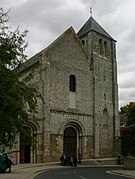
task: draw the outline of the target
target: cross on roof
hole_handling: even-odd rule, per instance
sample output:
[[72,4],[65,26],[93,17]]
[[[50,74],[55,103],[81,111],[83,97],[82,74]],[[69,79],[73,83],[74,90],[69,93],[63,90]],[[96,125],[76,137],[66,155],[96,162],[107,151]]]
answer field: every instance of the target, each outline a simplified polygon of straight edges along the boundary
[[90,17],[92,17],[92,13],[93,13],[92,9],[92,5],[90,8]]

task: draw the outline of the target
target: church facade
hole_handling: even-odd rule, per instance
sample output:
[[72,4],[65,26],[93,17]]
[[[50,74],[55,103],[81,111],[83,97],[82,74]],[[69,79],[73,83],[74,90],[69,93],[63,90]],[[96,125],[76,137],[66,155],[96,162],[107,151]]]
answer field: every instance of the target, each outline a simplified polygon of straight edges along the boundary
[[31,162],[39,162],[58,161],[61,154],[64,153],[68,154],[81,153],[84,160],[85,159],[96,158],[113,157],[115,154],[115,139],[119,124],[118,117],[118,92],[117,77],[116,46],[116,41],[95,21],[93,17],[90,17],[77,34],[72,27],[68,29],[46,48],[24,63],[20,71],[21,78],[24,79],[29,76],[31,76],[31,80],[28,84],[39,90],[39,91],[43,99],[38,99],[38,104],[37,108],[39,121],[38,122],[39,126],[35,126],[34,136],[37,142],[34,151],[27,142],[21,140],[21,136],[18,138],[19,142],[17,148],[21,151],[18,155],[18,163]]

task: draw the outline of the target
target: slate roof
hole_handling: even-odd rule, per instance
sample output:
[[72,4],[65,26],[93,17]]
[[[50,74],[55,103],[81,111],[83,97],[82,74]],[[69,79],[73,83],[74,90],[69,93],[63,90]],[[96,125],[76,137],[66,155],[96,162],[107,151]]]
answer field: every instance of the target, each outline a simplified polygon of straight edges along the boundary
[[95,21],[93,17],[90,17],[88,20],[78,32],[77,35],[80,37],[91,31],[93,31],[98,32],[98,33],[103,35],[115,41],[101,26]]

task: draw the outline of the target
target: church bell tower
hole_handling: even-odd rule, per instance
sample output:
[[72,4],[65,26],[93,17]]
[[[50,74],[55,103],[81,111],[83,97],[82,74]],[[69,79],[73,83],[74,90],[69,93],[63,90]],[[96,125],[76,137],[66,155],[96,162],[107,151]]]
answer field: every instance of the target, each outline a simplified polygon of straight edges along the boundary
[[100,157],[115,156],[115,134],[117,130],[118,122],[118,95],[117,74],[116,51],[115,45],[116,41],[95,21],[93,17],[90,17],[77,34],[89,55],[90,74],[92,77],[92,82],[91,82],[93,90],[92,97],[93,101],[93,109],[92,113],[93,119],[93,152],[95,158]]

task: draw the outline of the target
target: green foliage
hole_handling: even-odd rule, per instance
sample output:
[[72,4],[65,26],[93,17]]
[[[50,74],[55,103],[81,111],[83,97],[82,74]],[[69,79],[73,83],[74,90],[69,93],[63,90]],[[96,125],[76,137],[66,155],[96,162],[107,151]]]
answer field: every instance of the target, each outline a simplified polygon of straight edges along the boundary
[[131,102],[125,106],[121,107],[120,110],[120,114],[125,114],[127,117],[127,125],[131,125],[135,124],[135,102]]
[[[33,131],[36,121],[36,110],[37,98],[39,95],[37,91],[33,88],[27,86],[24,81],[19,81],[19,75],[15,69],[19,65],[26,60],[26,55],[24,55],[25,48],[28,46],[24,39],[28,31],[20,32],[18,27],[14,32],[8,24],[8,12],[4,12],[4,10],[0,7],[0,145],[11,146],[15,141],[15,137],[18,132],[23,133],[31,142],[32,140],[31,133]],[[28,134],[28,131],[32,131],[30,132]]]
[[126,124],[127,126],[121,129],[121,146],[122,154],[125,156],[130,155],[135,156],[135,102],[130,102],[130,103],[122,107],[121,106],[120,113],[121,114],[125,114],[127,116],[127,120]]
[[25,61],[26,59],[26,55],[24,55],[25,48],[27,47],[27,43],[25,43],[25,39],[24,39],[26,36],[28,31],[26,29],[25,31],[20,33],[19,28],[19,27],[14,31],[13,32],[11,28],[8,24],[8,12],[4,12],[2,8],[0,8],[0,64],[3,65],[9,65],[7,66],[13,69],[14,68],[19,64]]
[[126,155],[135,156],[135,127],[134,125],[132,126],[128,126],[121,129],[121,149],[122,149],[121,151],[123,156],[128,156]]

